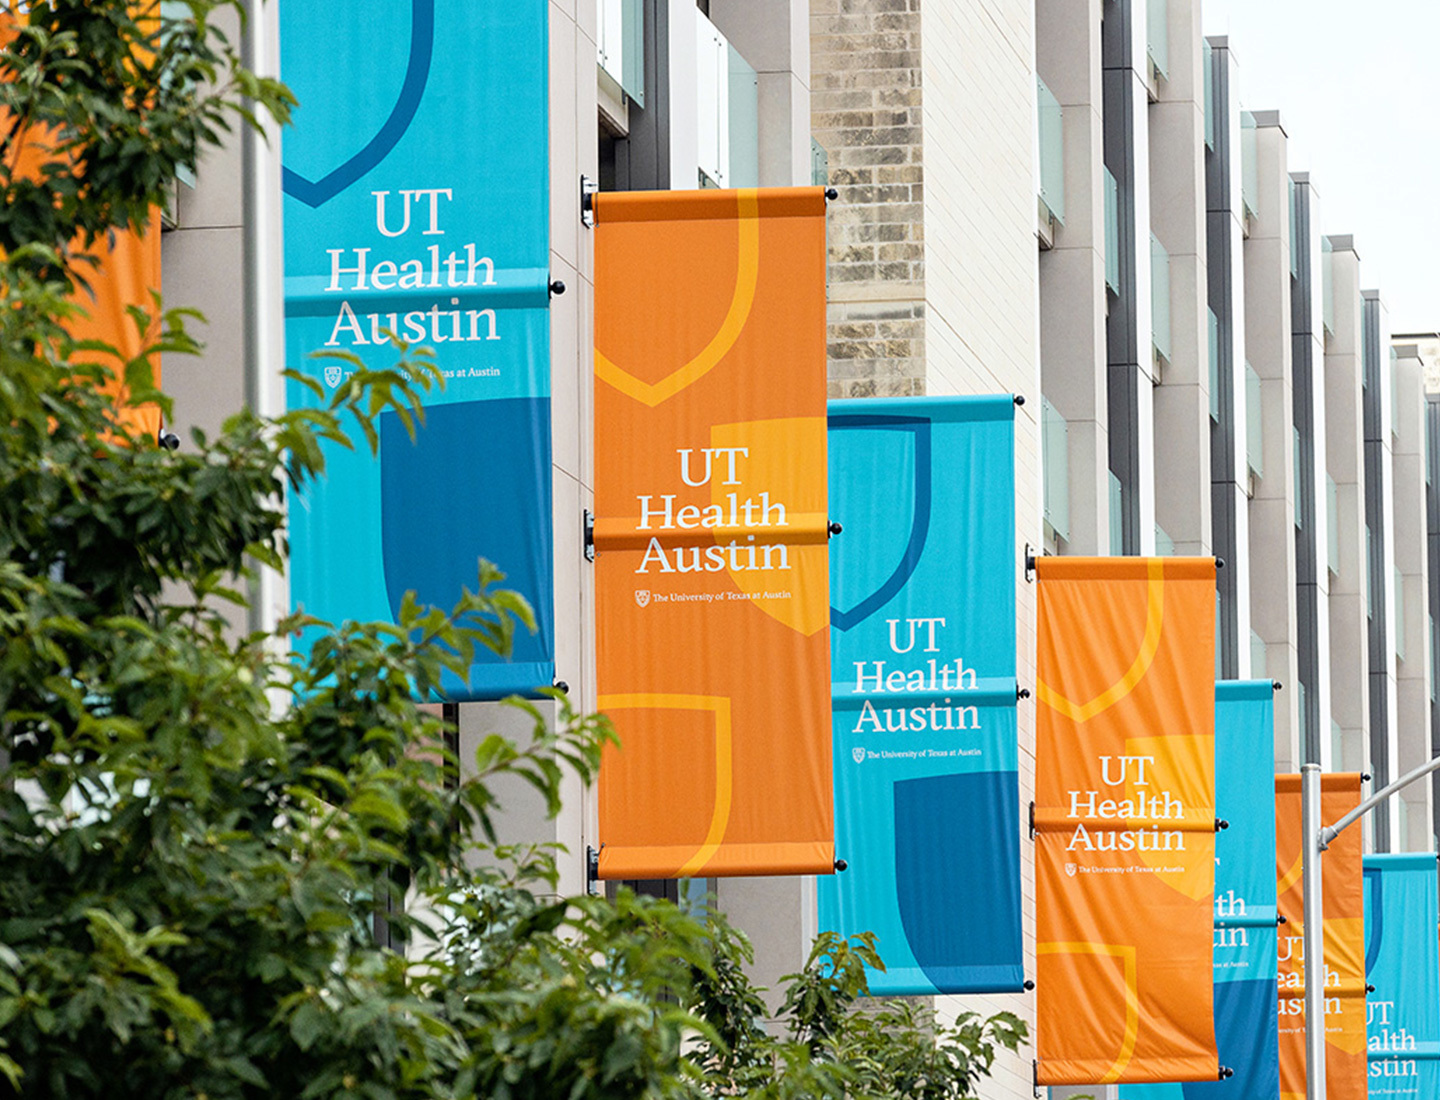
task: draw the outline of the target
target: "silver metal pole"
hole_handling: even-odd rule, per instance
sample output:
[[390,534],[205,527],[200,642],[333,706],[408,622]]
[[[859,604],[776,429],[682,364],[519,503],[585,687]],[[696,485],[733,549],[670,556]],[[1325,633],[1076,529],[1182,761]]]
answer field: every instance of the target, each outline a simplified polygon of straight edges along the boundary
[[[239,125],[242,154],[243,315],[246,403],[259,416],[273,416],[284,409],[280,373],[284,361],[282,275],[280,247],[280,129],[263,111],[257,112],[265,132]],[[278,76],[278,0],[248,0],[242,41],[242,63],[258,75]],[[272,630],[289,601],[283,576],[258,563],[252,563],[255,574],[250,593],[248,626],[252,630]]]
[[1324,848],[1321,842],[1321,770],[1319,764],[1307,763],[1301,768],[1302,826],[1303,939],[1305,996],[1306,1100],[1326,1100],[1324,995],[1325,974],[1323,936],[1322,855]]

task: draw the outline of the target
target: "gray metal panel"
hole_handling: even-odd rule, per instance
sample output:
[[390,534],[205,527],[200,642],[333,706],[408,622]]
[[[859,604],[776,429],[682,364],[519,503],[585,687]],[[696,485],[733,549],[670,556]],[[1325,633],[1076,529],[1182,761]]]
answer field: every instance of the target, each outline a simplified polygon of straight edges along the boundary
[[1136,190],[1149,164],[1137,164],[1134,137],[1137,113],[1148,110],[1148,99],[1134,69],[1134,6],[1144,0],[1106,0],[1103,7],[1102,44],[1103,71],[1102,75],[1104,163],[1116,180],[1118,196],[1119,290],[1106,318],[1109,468],[1121,484],[1121,525],[1123,553],[1137,554],[1141,546],[1138,491],[1141,446],[1145,443],[1138,438],[1139,386],[1150,384],[1139,357],[1151,349],[1141,349],[1137,312],[1137,249],[1149,247],[1148,228],[1136,225]]
[[1218,419],[1211,421],[1212,543],[1216,556],[1237,566],[1217,573],[1220,608],[1217,644],[1220,675],[1228,680],[1239,677],[1241,647],[1250,641],[1239,637],[1238,589],[1240,553],[1237,543],[1237,480],[1248,472],[1236,470],[1235,408],[1240,395],[1235,392],[1236,366],[1234,354],[1237,316],[1233,236],[1240,234],[1231,196],[1232,157],[1239,154],[1232,146],[1229,122],[1232,95],[1229,50],[1211,38],[1212,92],[1214,102],[1209,105],[1215,116],[1214,147],[1206,150],[1207,250],[1207,298],[1218,325],[1218,359],[1216,404]]
[[[1384,511],[1383,439],[1382,372],[1388,362],[1388,349],[1380,347],[1380,301],[1367,293],[1362,300],[1363,335],[1362,333],[1365,514],[1370,533],[1367,601],[1370,608],[1368,658],[1370,729],[1370,747],[1375,790],[1391,782],[1388,754],[1387,615],[1384,601],[1369,598],[1377,585],[1383,590],[1386,557]],[[1375,850],[1390,851],[1389,815],[1378,814],[1373,817]]]
[[1296,533],[1298,679],[1306,687],[1302,727],[1305,733],[1303,750],[1305,762],[1320,762],[1322,740],[1329,732],[1320,730],[1320,687],[1322,683],[1319,656],[1319,618],[1321,611],[1318,571],[1318,544],[1316,487],[1317,447],[1315,423],[1317,372],[1315,360],[1313,298],[1317,259],[1313,254],[1311,226],[1313,198],[1307,175],[1296,173],[1291,175],[1292,247],[1296,255],[1296,274],[1292,275],[1292,398],[1294,425],[1298,438],[1298,483],[1295,488],[1299,522]]
[[[669,50],[660,46],[669,41],[669,6],[667,0],[644,0],[644,71],[646,104],[643,108],[631,100],[628,109],[629,135],[614,142],[614,186],[617,191],[670,189],[670,141]],[[692,188],[695,184],[692,179],[684,185]]]

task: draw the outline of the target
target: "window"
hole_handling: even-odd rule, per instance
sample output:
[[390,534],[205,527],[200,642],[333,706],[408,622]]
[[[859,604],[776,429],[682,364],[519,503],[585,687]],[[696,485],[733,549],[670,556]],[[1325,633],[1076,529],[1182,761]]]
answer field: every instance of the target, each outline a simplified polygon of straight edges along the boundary
[[1063,109],[1046,84],[1037,76],[1037,123],[1039,147],[1039,198],[1052,219],[1063,225],[1065,220]]
[[1337,576],[1339,575],[1339,528],[1338,487],[1334,480],[1326,473],[1327,491],[1327,534],[1328,570]]
[[1244,216],[1252,219],[1258,216],[1258,147],[1255,118],[1249,111],[1241,111],[1242,204]]
[[1261,380],[1254,368],[1247,362],[1245,366],[1245,377],[1246,383],[1245,396],[1247,448],[1247,464],[1251,472],[1258,477],[1264,477],[1263,446],[1263,428],[1261,404]]
[[755,71],[706,17],[697,12],[696,19],[698,175],[698,186],[725,188],[750,187],[758,185],[758,77]]
[[1068,432],[1068,424],[1051,403],[1042,396],[1042,448],[1044,519],[1053,534],[1061,539],[1069,539]]
[[1167,0],[1147,0],[1147,54],[1155,76],[1168,80],[1168,23]]
[[597,50],[599,67],[629,98],[642,108],[645,102],[643,53],[644,31],[644,15],[643,0],[598,0],[598,39]]
[[1119,281],[1120,277],[1119,210],[1118,183],[1107,166],[1104,170],[1105,266],[1105,276],[1107,288],[1113,293],[1118,294],[1120,289]]
[[1166,362],[1170,362],[1172,349],[1171,336],[1170,261],[1168,253],[1153,232],[1151,238],[1152,341],[1155,354]]

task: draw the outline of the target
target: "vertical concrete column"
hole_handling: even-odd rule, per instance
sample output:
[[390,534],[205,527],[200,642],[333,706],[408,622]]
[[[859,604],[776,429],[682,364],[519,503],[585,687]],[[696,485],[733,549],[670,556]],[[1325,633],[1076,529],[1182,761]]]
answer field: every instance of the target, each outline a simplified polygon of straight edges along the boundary
[[[831,397],[907,396],[926,393],[924,165],[922,133],[921,12],[884,0],[813,0],[809,8],[810,128],[828,156],[829,182],[840,193],[829,214],[828,271],[828,392]],[[755,949],[754,979],[770,988],[769,1006],[778,1009],[780,976],[799,970],[816,929],[814,880],[727,880],[719,883],[720,904],[738,925],[751,933]]]
[[[1427,563],[1426,484],[1426,442],[1424,366],[1419,347],[1409,344],[1396,346],[1394,452],[1394,562],[1399,584],[1396,594],[1397,688],[1397,728],[1398,770],[1402,774],[1431,758],[1428,724],[1430,699],[1429,678],[1431,665]],[[1432,784],[1424,783],[1407,787],[1401,830],[1396,833],[1395,850],[1430,851],[1433,808]]]
[[[1035,238],[1037,206],[1035,44],[1035,0],[993,0],[983,5],[953,3],[948,0],[911,0],[906,19],[920,19],[920,33],[902,41],[919,42],[924,98],[922,109],[925,173],[923,194],[925,337],[925,391],[931,395],[1022,393],[1028,400],[1015,414],[1015,561],[1019,563],[1025,542],[1041,543],[1039,301]],[[1035,588],[1016,570],[1017,635],[1021,640],[1016,673],[1022,684],[1034,683]],[[943,1019],[967,1010],[987,1015],[1005,1009],[1034,1024],[1032,995],[937,997],[937,1011]],[[996,1095],[1025,1096],[1034,1078],[1030,1051],[999,1053],[991,1073]],[[1022,804],[1034,786],[1034,708],[1022,702],[1018,714],[1019,766]],[[1026,827],[1015,821],[1020,843],[1022,896],[1034,899],[1032,850]],[[1033,945],[1033,923],[1025,928],[1024,944]],[[1026,955],[1026,972],[1033,973],[1034,955]],[[1032,903],[1021,910],[1033,922]]]
[[1263,441],[1263,475],[1255,479],[1249,514],[1249,556],[1251,561],[1252,627],[1265,646],[1266,668],[1252,670],[1252,675],[1281,681],[1285,689],[1275,699],[1276,770],[1295,772],[1303,760],[1299,736],[1294,484],[1293,471],[1293,401],[1291,368],[1290,227],[1286,140],[1277,112],[1256,113],[1257,207],[1245,245],[1245,342],[1247,359],[1261,380],[1260,416]]
[[[1376,790],[1399,776],[1398,763],[1394,559],[1395,531],[1391,350],[1388,317],[1378,290],[1363,290],[1363,304],[1365,496],[1369,542],[1369,590],[1370,766]],[[1377,851],[1390,851],[1399,830],[1399,805],[1393,799],[1371,816],[1373,848]]]
[[[207,346],[203,357],[169,356],[164,365],[164,390],[174,399],[173,430],[188,444],[191,428],[201,428],[213,437],[225,419],[239,411],[246,403],[244,304],[238,283],[244,264],[243,156],[240,136],[234,132],[221,146],[203,146],[194,188],[178,185],[178,228],[162,235],[162,290],[166,308],[197,308],[206,321],[190,323],[191,332]],[[237,12],[222,8],[216,23],[234,43],[241,35]]]
[[[567,293],[551,298],[551,383],[556,679],[568,685],[572,702],[581,710],[595,710],[593,567],[583,559],[582,512],[593,507],[593,247],[580,218],[579,185],[581,174],[598,179],[596,43],[596,6],[583,0],[554,0],[549,5],[549,137],[551,278],[565,282]],[[505,811],[499,823],[501,833],[514,842],[559,841],[568,852],[559,862],[561,894],[583,893],[586,886],[586,847],[596,842],[596,808],[593,794],[572,775],[566,777],[561,815],[551,822],[531,794],[518,785],[500,791]],[[463,768],[473,763],[475,748],[483,738],[498,731],[524,743],[532,733],[527,716],[501,703],[468,703],[460,705],[460,757]],[[541,711],[553,721],[555,706],[545,703]]]
[[1324,254],[1321,240],[1318,196],[1306,173],[1293,173],[1291,177],[1292,365],[1295,434],[1296,502],[1297,638],[1299,682],[1307,688],[1300,707],[1305,761],[1318,763],[1328,771],[1331,766],[1330,706],[1324,678],[1329,666],[1329,619],[1325,604],[1328,593],[1328,494],[1324,456],[1325,424],[1322,376],[1324,357]]
[[[1217,320],[1215,392],[1210,395],[1218,414],[1212,424],[1210,438],[1212,551],[1227,563],[1218,576],[1220,610],[1217,646],[1221,674],[1226,678],[1248,678],[1252,675],[1250,635],[1249,483],[1245,364],[1245,284],[1244,243],[1247,224],[1243,198],[1242,129],[1238,92],[1239,68],[1225,38],[1211,38],[1214,148],[1206,154],[1207,256],[1208,303]],[[1252,674],[1266,676],[1264,668]]]
[[[794,186],[810,183],[811,102],[810,97],[811,29],[809,6],[802,0],[711,0],[710,18],[759,74],[760,118],[760,182],[762,186]],[[778,1007],[779,978],[801,969],[817,930],[815,880],[813,876],[785,876],[769,878],[728,878],[716,880],[717,903],[732,922],[749,934],[755,954],[752,977],[770,990],[772,1011]],[[831,206],[832,227],[847,208],[843,200]],[[830,55],[827,62],[833,66],[840,60]]]
[[1156,524],[1171,538],[1176,554],[1212,555],[1209,368],[1210,364],[1207,258],[1207,199],[1205,153],[1206,113],[1200,4],[1192,0],[1170,0],[1164,7],[1168,23],[1168,76],[1157,80],[1157,101],[1149,107],[1151,231],[1168,255],[1170,334],[1169,359],[1160,364],[1153,391],[1155,432],[1148,444],[1153,450]]
[[670,189],[693,189],[699,185],[699,136],[697,124],[699,105],[697,35],[698,9],[693,0],[657,0],[657,7],[664,10],[664,38],[657,46],[666,59],[667,93],[670,124],[666,138],[668,142],[668,180]]
[[757,73],[759,108],[759,181],[761,186],[789,186],[809,183],[811,150],[810,55],[809,5],[806,0],[710,0],[709,17]]
[[1118,186],[1119,293],[1107,316],[1107,375],[1109,467],[1121,483],[1122,541],[1125,553],[1151,554],[1155,546],[1153,415],[1154,356],[1152,331],[1149,164],[1149,65],[1147,53],[1147,3],[1142,0],[1105,0],[1103,27],[1103,122],[1105,162]]
[[1038,73],[1062,107],[1065,173],[1065,221],[1055,226],[1052,247],[1039,255],[1041,388],[1067,425],[1069,532],[1056,549],[1078,555],[1110,554],[1108,407],[1106,381],[1105,185],[1101,79],[1102,67],[1101,20],[1102,0],[1036,0],[1036,62]]
[[1334,329],[1327,341],[1324,361],[1325,465],[1336,486],[1337,555],[1327,561],[1330,576],[1327,606],[1330,631],[1329,694],[1332,719],[1338,727],[1339,746],[1331,767],[1351,771],[1364,771],[1369,759],[1369,709],[1366,515],[1364,482],[1363,365],[1363,332],[1358,255],[1351,236],[1329,236]]

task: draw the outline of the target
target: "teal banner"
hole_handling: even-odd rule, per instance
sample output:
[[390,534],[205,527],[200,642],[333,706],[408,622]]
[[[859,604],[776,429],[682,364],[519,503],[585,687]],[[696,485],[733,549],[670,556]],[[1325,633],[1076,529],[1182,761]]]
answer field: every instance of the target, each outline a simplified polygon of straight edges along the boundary
[[[480,557],[493,561],[537,612],[538,632],[518,631],[512,658],[478,657],[467,681],[446,684],[447,699],[493,698],[550,686],[554,677],[549,315],[548,5],[531,0],[505,4],[452,0],[286,0],[281,9],[281,75],[300,101],[283,146],[286,365],[314,380],[325,400],[353,374],[354,364],[314,353],[346,352],[373,369],[393,367],[400,355],[391,338],[433,349],[446,389],[426,397],[426,419],[413,441],[395,414],[381,415],[378,457],[359,439],[355,451],[328,446],[326,479],[289,499],[291,593],[295,606],[328,621],[394,620],[407,593],[448,611],[476,582]],[[293,381],[286,395],[292,409],[323,399]]]
[[1374,990],[1367,997],[1367,1040],[1369,1097],[1440,1098],[1440,938],[1440,909],[1437,905],[1437,865],[1434,853],[1366,856],[1364,863],[1367,980]]
[[1273,689],[1271,681],[1235,681],[1216,684],[1216,807],[1218,816],[1230,825],[1216,836],[1214,967],[1214,1003],[1216,1038],[1220,1064],[1234,1071],[1225,1081],[1119,1086],[1120,1100],[1278,1100],[1280,1094],[1278,1048],[1277,928]]
[[1022,963],[1015,643],[1014,400],[1007,396],[846,401],[829,403],[830,514],[844,529],[831,543],[831,648],[837,856],[848,869],[818,880],[820,927],[845,935],[873,931],[886,970],[869,974],[871,993],[886,995],[1020,990],[1024,981]]

